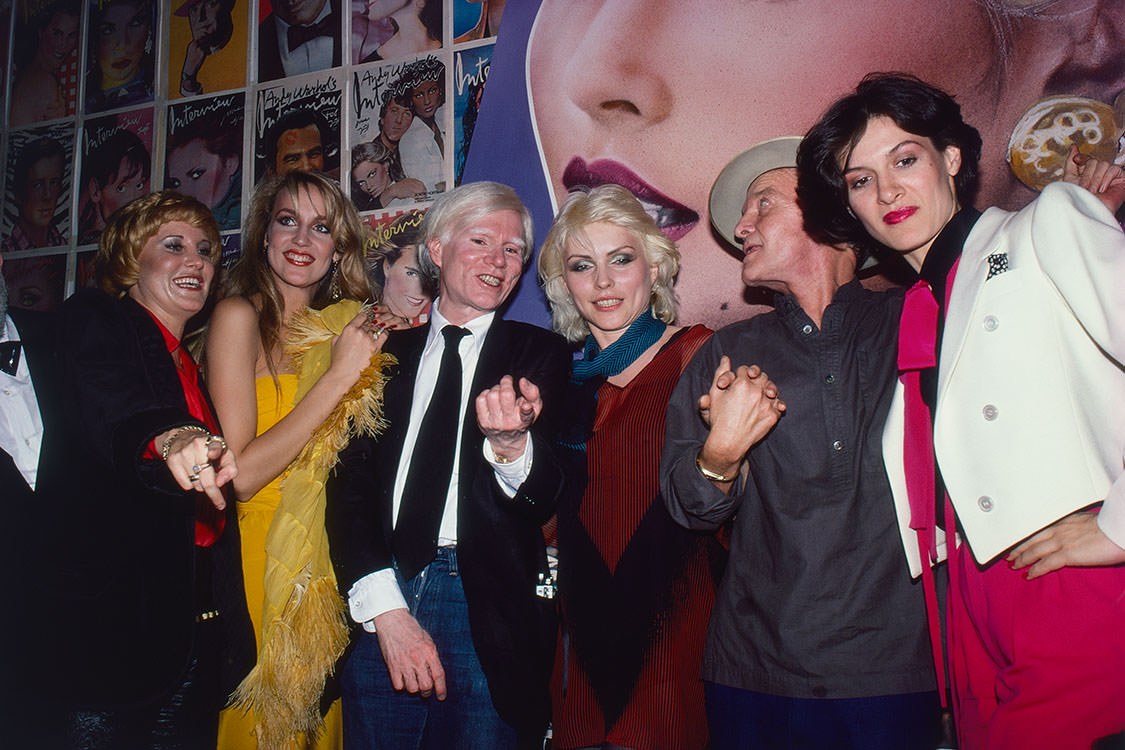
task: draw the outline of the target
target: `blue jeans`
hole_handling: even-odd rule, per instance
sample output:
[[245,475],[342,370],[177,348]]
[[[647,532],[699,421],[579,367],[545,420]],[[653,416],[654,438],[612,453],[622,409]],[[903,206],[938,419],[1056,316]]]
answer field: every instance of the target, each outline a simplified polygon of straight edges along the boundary
[[428,566],[407,583],[395,569],[398,582],[412,614],[432,638],[446,675],[447,696],[445,701],[415,696],[394,689],[375,634],[362,632],[340,670],[344,746],[346,750],[432,750],[516,747],[516,731],[501,719],[493,707],[487,683],[472,642],[466,601],[459,573],[455,548],[443,546]]
[[931,692],[847,699],[805,699],[774,696],[706,682],[705,699],[713,750],[746,750],[751,749],[785,750],[833,748],[837,750],[934,750],[940,731],[940,706],[937,693]]

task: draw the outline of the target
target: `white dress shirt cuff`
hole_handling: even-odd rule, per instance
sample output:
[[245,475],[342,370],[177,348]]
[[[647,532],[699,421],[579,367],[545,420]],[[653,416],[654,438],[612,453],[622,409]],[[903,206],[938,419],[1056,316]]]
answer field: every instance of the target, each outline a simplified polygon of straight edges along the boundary
[[486,460],[492,467],[497,480],[501,488],[508,497],[515,497],[519,488],[530,474],[533,457],[533,442],[528,432],[525,451],[521,456],[506,462],[498,462],[487,438],[483,442],[483,454]]
[[356,622],[361,624],[364,630],[371,633],[375,632],[374,618],[393,609],[407,608],[406,602],[398,586],[393,568],[386,568],[371,573],[356,581],[348,592],[348,605],[351,618]]

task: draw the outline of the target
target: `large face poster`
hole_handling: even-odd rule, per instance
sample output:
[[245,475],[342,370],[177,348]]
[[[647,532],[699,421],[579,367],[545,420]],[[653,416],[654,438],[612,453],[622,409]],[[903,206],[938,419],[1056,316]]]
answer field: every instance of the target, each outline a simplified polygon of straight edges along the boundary
[[[909,72],[956,95],[967,121],[980,129],[984,142],[978,207],[1024,205],[1034,194],[1013,178],[1005,160],[1009,137],[1021,114],[1041,96],[1074,93],[1110,103],[1125,86],[1121,34],[1125,32],[1125,3],[1078,0],[878,0],[860,3],[808,0],[799,3],[647,0],[547,0],[511,5],[506,10],[465,179],[494,179],[514,185],[533,212],[540,241],[567,190],[582,185],[619,183],[637,195],[679,247],[683,261],[677,284],[681,322],[723,325],[746,317],[754,309],[741,281],[738,262],[712,230],[706,204],[713,181],[727,161],[757,142],[778,136],[803,134],[834,99],[848,92],[870,71]],[[532,278],[524,281],[511,315],[546,322],[545,311]]]

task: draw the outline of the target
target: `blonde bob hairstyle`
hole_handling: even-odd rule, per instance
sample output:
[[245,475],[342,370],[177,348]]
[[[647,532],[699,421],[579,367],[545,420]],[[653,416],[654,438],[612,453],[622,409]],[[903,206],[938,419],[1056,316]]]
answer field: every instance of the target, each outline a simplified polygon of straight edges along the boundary
[[651,303],[655,316],[666,323],[673,323],[677,314],[677,303],[672,286],[679,267],[679,253],[674,243],[664,235],[634,196],[627,190],[615,184],[605,184],[586,191],[573,191],[564,202],[542,246],[538,260],[538,275],[551,306],[553,326],[557,332],[572,342],[584,339],[590,332],[587,323],[581,316],[564,281],[567,248],[574,245],[589,249],[591,243],[584,229],[588,224],[606,222],[625,229],[635,237],[648,265],[657,267],[657,274],[652,286]]
[[259,311],[259,332],[264,350],[268,352],[279,344],[283,307],[280,289],[267,257],[267,235],[273,219],[277,197],[284,192],[288,194],[294,205],[298,205],[304,195],[316,190],[324,201],[326,222],[339,258],[314,291],[311,307],[319,310],[331,303],[332,282],[334,274],[342,297],[357,300],[367,300],[368,288],[363,259],[366,235],[354,206],[333,180],[319,173],[295,171],[282,176],[272,175],[263,180],[254,192],[245,220],[242,238],[242,254],[225,279],[224,290],[227,295],[238,295],[247,298]]
[[94,263],[94,279],[100,289],[115,297],[122,297],[137,283],[140,273],[140,257],[147,242],[158,233],[160,227],[169,222],[180,221],[202,230],[210,242],[210,260],[214,264],[222,257],[218,226],[211,211],[200,201],[168,189],[140,197],[123,206],[110,216],[101,235]]

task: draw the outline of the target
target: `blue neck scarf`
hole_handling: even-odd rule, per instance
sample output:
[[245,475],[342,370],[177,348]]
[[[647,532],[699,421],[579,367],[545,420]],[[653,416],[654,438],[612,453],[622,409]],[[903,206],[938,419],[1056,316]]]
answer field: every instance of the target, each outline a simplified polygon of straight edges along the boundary
[[626,369],[664,334],[667,327],[665,323],[654,317],[651,306],[634,321],[618,340],[603,350],[599,348],[593,336],[588,336],[584,349],[584,358],[573,363],[571,370],[571,379],[578,383],[582,383],[596,376],[607,378],[617,375]]

